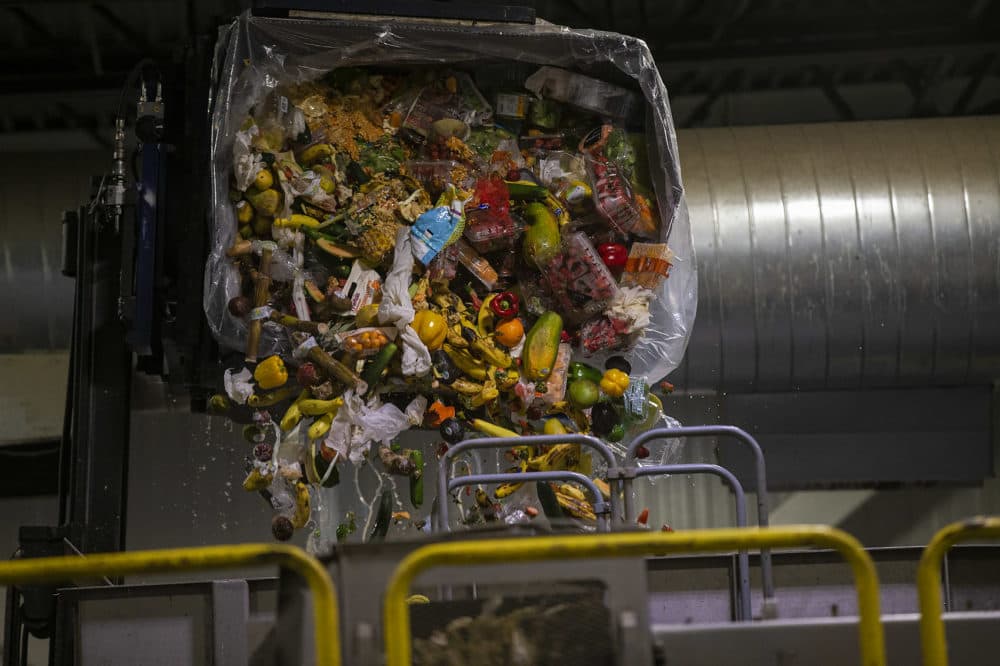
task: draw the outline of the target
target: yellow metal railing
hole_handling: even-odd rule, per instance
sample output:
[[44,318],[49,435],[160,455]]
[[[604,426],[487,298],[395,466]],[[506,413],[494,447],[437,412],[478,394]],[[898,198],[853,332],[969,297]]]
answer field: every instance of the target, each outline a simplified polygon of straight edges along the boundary
[[1000,517],[977,517],[949,525],[936,533],[922,554],[917,573],[917,583],[920,611],[920,623],[921,643],[924,666],[948,666],[947,646],[942,614],[941,581],[941,569],[944,556],[951,547],[960,542],[984,539],[1000,539]]
[[851,565],[858,596],[860,648],[863,666],[885,666],[885,652],[879,605],[878,579],[872,560],[857,540],[845,532],[827,526],[795,525],[783,527],[697,530],[670,533],[650,532],[482,540],[428,545],[411,552],[397,567],[389,583],[384,601],[384,629],[387,666],[411,666],[412,654],[409,608],[406,601],[412,582],[418,574],[433,567],[548,560],[562,560],[598,557],[623,557],[655,554],[705,552],[734,549],[813,546],[837,549]]
[[279,565],[300,575],[311,590],[314,611],[316,666],[340,666],[339,624],[338,612],[332,581],[327,571],[318,561],[297,547],[265,544],[242,544],[234,545],[143,551],[63,557],[32,558],[0,562],[0,585],[19,585],[105,576],[119,576],[139,574],[172,573],[249,566]]

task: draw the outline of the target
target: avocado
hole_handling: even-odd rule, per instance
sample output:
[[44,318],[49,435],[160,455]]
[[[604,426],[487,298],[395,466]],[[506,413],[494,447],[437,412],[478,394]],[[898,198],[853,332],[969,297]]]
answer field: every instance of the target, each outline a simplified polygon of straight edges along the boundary
[[528,223],[522,246],[523,256],[528,263],[543,268],[559,253],[561,246],[561,239],[558,221],[554,213],[542,203],[536,202],[531,202],[524,207],[524,216]]
[[522,365],[525,376],[532,381],[538,381],[547,379],[556,360],[563,326],[562,316],[554,312],[548,311],[542,314],[527,333],[522,354]]

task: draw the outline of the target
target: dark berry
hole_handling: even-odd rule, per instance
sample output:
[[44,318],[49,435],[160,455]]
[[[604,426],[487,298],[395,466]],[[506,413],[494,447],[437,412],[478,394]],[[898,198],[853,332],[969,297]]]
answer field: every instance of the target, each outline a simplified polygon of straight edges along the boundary
[[252,308],[252,304],[249,298],[241,295],[231,299],[228,304],[228,310],[234,317],[241,318],[249,314]]
[[281,515],[277,515],[273,518],[271,527],[274,538],[279,541],[287,541],[291,539],[294,533],[294,527],[291,521],[288,517]]
[[644,459],[649,457],[650,453],[649,449],[641,444],[635,451],[635,455],[637,459]]
[[253,453],[254,457],[259,461],[263,462],[267,462],[271,460],[273,453],[273,446],[269,443],[263,442],[254,446]]

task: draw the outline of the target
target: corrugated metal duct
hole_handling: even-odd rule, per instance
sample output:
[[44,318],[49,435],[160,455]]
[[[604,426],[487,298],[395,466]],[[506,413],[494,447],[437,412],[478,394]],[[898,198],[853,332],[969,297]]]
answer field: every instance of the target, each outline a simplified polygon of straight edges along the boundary
[[758,391],[984,383],[1000,377],[1000,117],[967,118],[708,129],[679,131],[679,147],[699,266],[699,312],[685,362],[672,378],[686,388],[714,388],[731,391]]

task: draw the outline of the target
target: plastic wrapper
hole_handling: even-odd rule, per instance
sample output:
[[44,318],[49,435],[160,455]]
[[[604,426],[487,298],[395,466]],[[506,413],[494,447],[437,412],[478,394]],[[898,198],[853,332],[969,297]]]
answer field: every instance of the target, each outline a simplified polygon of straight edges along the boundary
[[[205,310],[211,330],[223,347],[247,351],[248,363],[288,362],[288,383],[267,394],[235,367],[224,382],[232,401],[277,424],[295,529],[304,526],[309,500],[302,477],[315,487],[353,481],[359,506],[330,496],[323,515],[337,518],[336,537],[378,540],[400,522],[423,530],[421,469],[434,466],[430,450],[400,448],[397,438],[425,423],[432,398],[487,433],[499,423],[537,433],[547,410],[609,439],[646,416],[645,379],[623,403],[623,389],[596,378],[569,391],[568,368],[575,357],[593,357],[595,367],[615,353],[627,356],[633,378],[661,378],[680,363],[696,309],[696,271],[666,91],[644,43],[621,35],[547,25],[463,25],[393,18],[271,19],[243,15],[219,33],[211,105],[211,249],[205,272]],[[605,250],[636,245],[641,239],[649,250],[629,269]],[[520,462],[528,469],[578,465],[545,452]],[[589,505],[567,490],[557,498],[588,521]],[[601,429],[590,415],[601,411]]]
[[[675,134],[666,91],[647,46],[640,39],[594,30],[572,29],[542,23],[537,25],[460,26],[391,20],[324,20],[255,18],[246,13],[221,30],[215,60],[216,85],[211,98],[211,142],[213,218],[210,253],[205,272],[205,311],[212,332],[222,345],[238,350],[245,345],[246,323],[228,314],[227,302],[239,293],[239,277],[225,253],[235,240],[238,227],[229,198],[229,180],[233,170],[233,155],[239,143],[247,143],[245,135],[238,140],[244,118],[280,84],[310,82],[335,69],[353,66],[444,64],[477,68],[479,63],[508,62],[576,70],[591,78],[615,81],[638,90],[635,104],[618,105],[621,113],[641,116],[649,143],[648,169],[660,215],[659,241],[668,241],[675,258],[670,279],[663,282],[651,306],[652,324],[629,354],[635,369],[650,377],[663,377],[681,362],[696,311],[697,277],[688,214],[683,198]],[[283,336],[267,329],[262,340],[262,353],[288,348]]]

